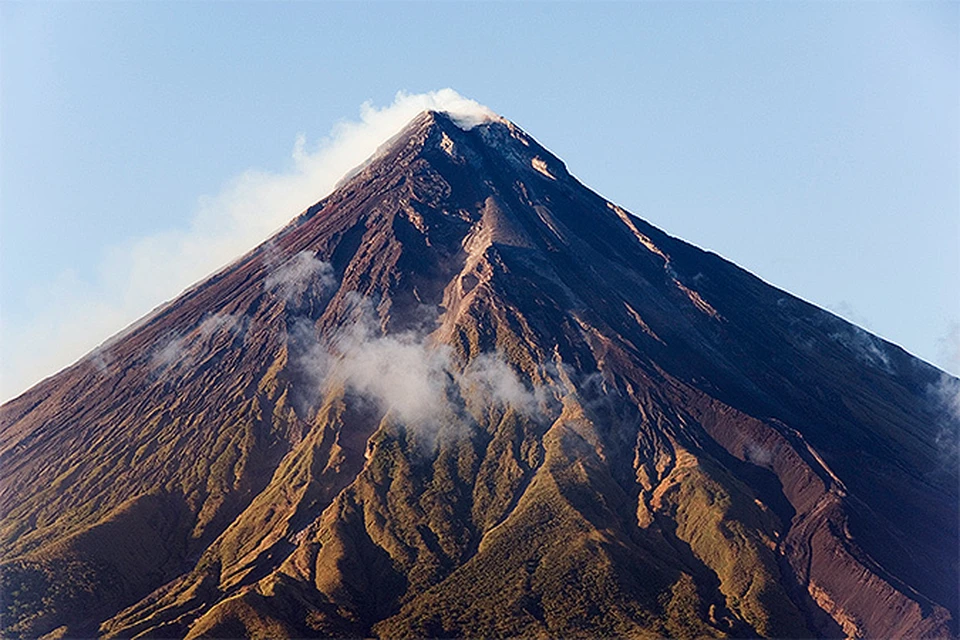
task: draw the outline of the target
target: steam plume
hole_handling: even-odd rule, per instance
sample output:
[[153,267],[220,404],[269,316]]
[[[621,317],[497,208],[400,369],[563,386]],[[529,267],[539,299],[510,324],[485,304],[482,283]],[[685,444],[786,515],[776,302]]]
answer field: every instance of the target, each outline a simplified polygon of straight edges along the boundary
[[380,108],[364,103],[358,120],[338,124],[327,137],[311,148],[303,135],[296,140],[292,153],[294,168],[283,173],[250,169],[232,180],[215,196],[202,198],[187,228],[168,229],[112,247],[101,259],[97,277],[85,279],[66,273],[54,282],[37,283],[37,299],[44,300],[24,321],[5,321],[0,346],[3,375],[0,379],[0,400],[5,400],[81,357],[116,332],[268,237],[300,212],[329,193],[343,175],[362,162],[420,112],[426,109],[447,111],[463,129],[497,117],[489,109],[448,89],[420,94],[398,93],[392,105]]

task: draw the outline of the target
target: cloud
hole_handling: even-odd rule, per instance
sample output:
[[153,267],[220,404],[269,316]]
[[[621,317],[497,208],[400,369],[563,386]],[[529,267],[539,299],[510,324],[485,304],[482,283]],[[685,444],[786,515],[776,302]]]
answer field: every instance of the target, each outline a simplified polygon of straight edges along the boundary
[[838,330],[829,334],[829,337],[849,349],[862,362],[879,368],[888,373],[894,373],[891,362],[885,351],[885,346],[879,339],[860,327],[851,324],[847,327],[842,327]]
[[933,396],[950,418],[958,424],[960,424],[960,380],[948,374],[941,374],[939,381],[936,385],[932,385],[930,390]]
[[775,459],[775,455],[773,451],[756,443],[748,441],[744,446],[743,453],[745,460],[755,465],[770,469]]
[[328,262],[320,260],[312,251],[302,251],[284,263],[267,277],[264,282],[264,288],[289,304],[299,302],[308,291],[313,291],[320,295],[332,290],[337,284],[332,265]]
[[960,375],[960,322],[952,322],[943,336],[937,340],[937,346],[938,351],[936,363],[945,370],[956,375]]
[[[155,373],[172,367],[177,368],[193,366],[196,362],[195,347],[211,338],[221,337],[231,339],[244,332],[246,328],[247,322],[245,317],[225,313],[212,315],[206,318],[194,329],[185,334],[172,336],[155,348],[151,355],[150,363]],[[94,363],[99,369],[98,360],[104,357],[102,351],[98,349],[94,353]]]
[[841,300],[835,304],[828,307],[831,311],[845,319],[851,323],[866,329],[870,329],[872,325],[868,319],[857,311],[852,304],[845,300]]
[[928,386],[927,391],[935,409],[939,415],[938,422],[938,431],[934,441],[941,459],[944,463],[952,465],[958,464],[957,456],[960,449],[960,380],[944,372],[936,383]]
[[354,390],[375,400],[386,410],[393,412],[400,421],[411,426],[433,426],[438,427],[456,422],[456,412],[447,395],[454,382],[449,349],[442,346],[431,349],[411,335],[400,335],[352,340],[345,348],[332,371],[335,376],[340,377]]
[[318,401],[331,386],[342,386],[377,404],[382,411],[423,438],[423,443],[430,447],[443,437],[462,435],[472,420],[466,406],[510,408],[532,419],[542,417],[551,407],[550,388],[542,386],[527,387],[514,370],[499,354],[482,354],[466,364],[457,360],[450,346],[432,343],[424,332],[414,331],[385,335],[381,332],[371,300],[354,296],[355,320],[342,328],[329,340],[318,340],[311,325],[305,321],[293,325],[290,340],[294,368],[304,386],[313,388],[312,397],[298,397],[298,412],[315,409]]
[[6,321],[0,329],[0,399],[9,399],[46,375],[50,375],[86,354],[113,334],[257,245],[309,206],[330,193],[341,177],[363,162],[423,109],[447,111],[463,129],[497,117],[491,110],[448,89],[422,94],[398,93],[393,104],[379,109],[368,102],[361,106],[359,120],[340,122],[323,141],[310,149],[303,135],[297,139],[292,150],[293,168],[285,172],[250,170],[232,180],[216,195],[201,199],[188,227],[165,230],[112,247],[101,258],[97,276],[85,279],[66,272],[53,282],[35,284],[36,306],[21,319]]
[[469,395],[483,403],[507,406],[528,417],[534,417],[541,413],[544,407],[550,400],[548,387],[536,386],[531,390],[525,386],[512,368],[497,354],[481,354],[472,360],[458,376],[461,389],[465,395]]
[[894,372],[883,341],[875,336],[863,327],[870,327],[870,322],[863,316],[847,301],[841,301],[833,306],[833,312],[842,318],[819,315],[815,323],[826,327],[830,330],[829,337],[853,352],[857,359],[866,364],[874,366],[890,373]]

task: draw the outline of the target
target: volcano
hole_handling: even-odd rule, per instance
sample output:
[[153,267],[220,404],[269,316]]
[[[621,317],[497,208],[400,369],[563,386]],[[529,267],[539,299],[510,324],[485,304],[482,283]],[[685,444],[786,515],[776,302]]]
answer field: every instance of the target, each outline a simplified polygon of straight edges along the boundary
[[555,156],[510,121],[495,116],[476,123],[444,112],[422,112],[332,192],[263,244],[171,301],[66,370],[40,383],[0,410],[3,637],[956,637],[958,630],[958,526],[957,381],[898,347],[761,280],[722,258],[670,236],[584,187]]

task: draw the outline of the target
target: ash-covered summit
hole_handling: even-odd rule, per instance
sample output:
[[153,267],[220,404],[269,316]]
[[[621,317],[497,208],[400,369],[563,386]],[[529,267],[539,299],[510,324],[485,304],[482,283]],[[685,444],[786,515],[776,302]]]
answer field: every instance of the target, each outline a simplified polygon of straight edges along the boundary
[[958,418],[943,397],[957,393],[957,380],[892,345],[751,275],[728,261],[669,236],[578,183],[561,161],[511,122],[491,116],[464,121],[432,110],[421,114],[335,190],[269,240],[74,365],[0,408],[2,634],[6,637],[751,637],[945,637],[958,632]]

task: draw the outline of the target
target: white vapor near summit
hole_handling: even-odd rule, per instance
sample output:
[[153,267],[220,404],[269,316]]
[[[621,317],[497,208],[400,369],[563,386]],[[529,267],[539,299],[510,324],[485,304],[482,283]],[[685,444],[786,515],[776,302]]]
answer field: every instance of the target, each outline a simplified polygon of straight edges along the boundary
[[446,111],[464,130],[499,117],[492,110],[449,89],[420,94],[398,93],[391,105],[379,109],[368,102],[361,106],[359,120],[342,122],[312,150],[302,135],[295,141],[293,152],[294,167],[285,173],[250,170],[233,179],[215,196],[202,198],[187,228],[168,229],[112,247],[101,259],[96,277],[84,280],[66,272],[55,282],[36,283],[38,305],[25,323],[8,322],[2,327],[0,401],[7,401],[41,379],[64,368],[137,319],[262,242],[307,207],[329,194],[341,177],[373,155],[377,148],[423,110]]

